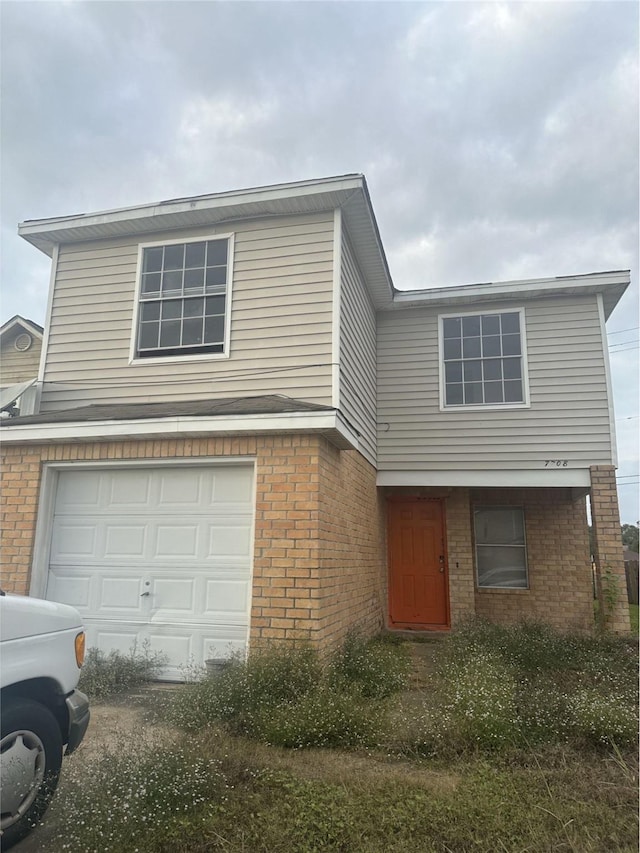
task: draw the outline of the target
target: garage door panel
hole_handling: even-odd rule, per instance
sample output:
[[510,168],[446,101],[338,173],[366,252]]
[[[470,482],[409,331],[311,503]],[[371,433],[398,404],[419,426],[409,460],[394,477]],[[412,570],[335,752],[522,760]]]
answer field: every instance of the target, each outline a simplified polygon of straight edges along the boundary
[[138,577],[125,577],[118,576],[102,576],[99,586],[99,607],[104,616],[109,613],[115,617],[124,615],[123,610],[130,617],[133,611],[142,618],[146,616],[147,607],[142,596],[142,580]]
[[251,559],[252,531],[250,524],[240,524],[236,522],[223,525],[212,524],[209,529],[209,536],[207,557],[214,557],[231,556],[236,557],[241,556]]
[[[89,645],[126,652],[146,640],[170,656],[164,678],[175,679],[187,663],[201,665],[205,658],[247,648],[253,550],[253,465],[221,466],[187,466],[174,468],[111,468],[60,471],[56,496],[47,597],[77,606],[87,627]],[[212,643],[218,650],[215,655],[207,651]]]
[[98,526],[92,523],[86,524],[63,523],[55,528],[52,538],[51,552],[52,560],[59,561],[74,558],[83,559],[94,554],[97,550]]
[[106,523],[104,529],[104,555],[119,557],[125,556],[132,557],[143,557],[146,550],[146,526],[140,523],[132,524],[110,524]]
[[121,470],[112,473],[106,480],[107,487],[105,491],[106,505],[120,513],[123,508],[134,508],[147,507],[150,503],[152,491],[151,473],[141,469],[132,469],[131,471]]
[[233,622],[246,617],[246,606],[249,591],[247,582],[227,580],[217,580],[211,579],[206,582],[206,591],[202,615],[220,622]]
[[85,613],[90,609],[92,588],[95,584],[96,580],[94,576],[86,572],[66,571],[62,569],[52,569],[49,574],[46,595],[48,599],[76,607],[81,613]]

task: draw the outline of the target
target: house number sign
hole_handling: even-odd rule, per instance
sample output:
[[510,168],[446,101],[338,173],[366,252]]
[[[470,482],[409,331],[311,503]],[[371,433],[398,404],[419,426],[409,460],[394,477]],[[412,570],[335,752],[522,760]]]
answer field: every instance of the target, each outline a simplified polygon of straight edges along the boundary
[[555,459],[553,460],[546,460],[544,464],[544,468],[553,468],[568,467],[568,460],[564,459]]

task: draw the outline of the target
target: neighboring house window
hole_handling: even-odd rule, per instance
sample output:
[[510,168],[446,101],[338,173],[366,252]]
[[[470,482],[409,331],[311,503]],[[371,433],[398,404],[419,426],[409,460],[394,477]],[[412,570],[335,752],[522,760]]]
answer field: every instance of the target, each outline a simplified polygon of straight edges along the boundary
[[443,402],[446,407],[522,404],[526,402],[523,350],[523,312],[518,310],[505,312],[441,317],[441,347],[444,375],[444,387]]
[[224,352],[228,293],[229,239],[225,238],[147,246],[142,249],[141,275],[136,353],[137,357],[169,356]]
[[523,509],[519,507],[477,507],[474,511],[476,558],[478,586],[482,588],[492,587],[521,589],[528,587],[524,514]]

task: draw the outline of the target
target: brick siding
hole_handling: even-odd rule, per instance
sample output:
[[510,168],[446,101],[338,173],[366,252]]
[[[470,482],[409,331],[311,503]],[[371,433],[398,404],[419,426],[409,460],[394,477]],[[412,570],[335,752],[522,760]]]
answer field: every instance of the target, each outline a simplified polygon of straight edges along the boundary
[[604,627],[617,633],[625,633],[630,631],[630,624],[625,573],[623,547],[614,466],[594,466],[590,469],[591,479],[591,510],[594,539],[596,578],[601,619]]

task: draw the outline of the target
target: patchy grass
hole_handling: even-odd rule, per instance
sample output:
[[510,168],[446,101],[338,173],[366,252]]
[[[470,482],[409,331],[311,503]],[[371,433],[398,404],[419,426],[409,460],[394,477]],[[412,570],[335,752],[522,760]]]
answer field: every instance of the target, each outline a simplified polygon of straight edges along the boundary
[[411,653],[416,667],[435,657],[436,670],[400,693],[377,685],[381,678],[406,687],[409,644],[365,643],[354,639],[325,667],[308,649],[254,656],[245,664],[237,660],[222,676],[166,693],[178,698],[165,707],[154,690],[155,714],[171,713],[188,729],[160,747],[153,741],[130,747],[138,738],[115,743],[90,763],[83,763],[82,750],[69,758],[41,851],[170,853],[405,853],[524,853],[530,851],[582,853],[636,853],[638,784],[636,738],[627,726],[636,709],[636,649],[628,639],[562,636],[536,625],[504,629],[476,623],[428,649],[429,655]]

